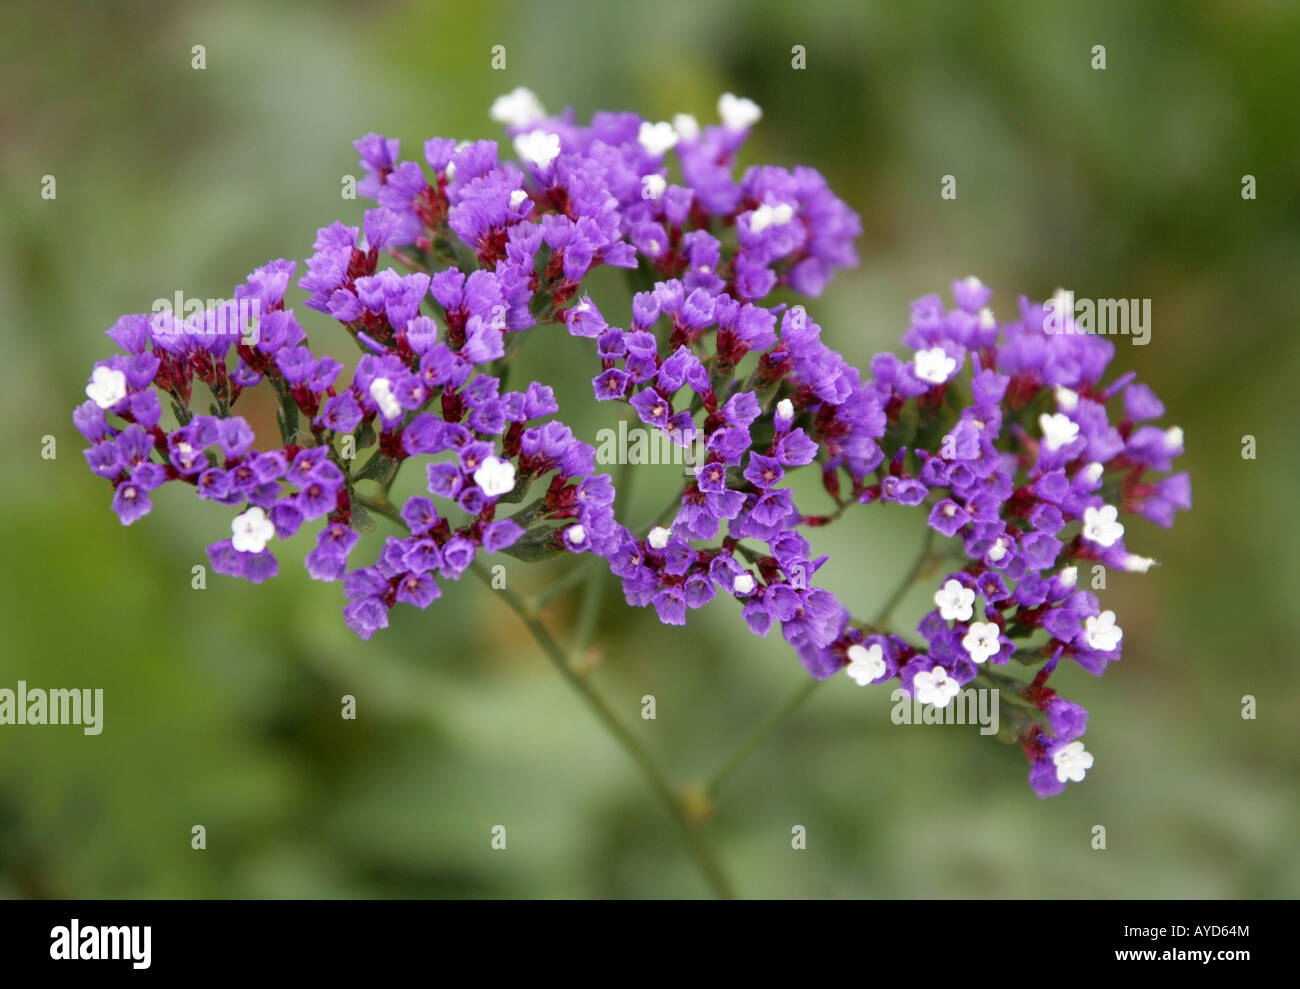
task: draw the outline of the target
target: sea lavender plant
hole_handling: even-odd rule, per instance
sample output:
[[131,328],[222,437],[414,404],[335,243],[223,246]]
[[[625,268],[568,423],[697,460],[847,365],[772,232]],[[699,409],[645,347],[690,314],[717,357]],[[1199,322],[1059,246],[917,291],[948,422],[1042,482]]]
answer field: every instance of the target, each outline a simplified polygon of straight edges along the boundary
[[[298,282],[307,306],[339,321],[362,352],[346,384],[341,360],[315,352],[286,297],[299,265],[281,258],[254,270],[226,303],[191,314],[125,315],[107,333],[122,352],[96,364],[75,419],[91,469],[110,483],[113,508],[127,526],[151,512],[150,492],[169,482],[189,485],[230,514],[231,537],[207,547],[214,571],[260,584],[279,572],[272,546],[310,523],[322,523],[304,565],[313,579],[343,582],[343,621],[364,640],[384,628],[398,603],[425,609],[488,552],[534,561],[565,553],[594,555],[620,579],[626,601],[675,626],[716,598],[730,598],[753,635],[782,634],[814,681],[843,672],[859,685],[893,683],[922,703],[941,707],[976,679],[1014,701],[1004,733],[1023,747],[1036,793],[1056,795],[1093,765],[1081,741],[1089,714],[1048,686],[1054,670],[1067,660],[1098,676],[1121,655],[1122,628],[1077,581],[1080,563],[1145,572],[1154,562],[1127,549],[1125,519],[1136,513],[1166,527],[1191,500],[1187,473],[1168,473],[1184,446],[1181,430],[1153,425],[1165,408],[1131,373],[1105,380],[1115,346],[1026,297],[1000,319],[988,306],[992,292],[974,277],[952,283],[952,308],[935,294],[912,303],[905,357],[880,353],[864,374],[828,345],[807,308],[772,302],[776,289],[814,298],[854,256],[860,221],[812,167],[751,166],[737,178],[733,160],[762,113],[752,101],[724,94],[712,126],[684,114],[660,123],[626,112],[552,116],[522,87],[492,105],[515,160],[495,141],[427,140],[421,162],[399,158],[399,141],[371,133],[355,143],[365,175],[357,190],[376,202],[358,229],[336,221],[320,230]],[[532,340],[557,332],[591,340],[593,401],[623,403],[646,425],[706,453],[660,522],[638,533],[616,516],[614,479],[595,470],[595,451],[560,421],[552,387],[541,381],[507,392],[501,380],[529,329]],[[883,615],[862,621],[814,579],[827,557],[814,557],[806,531],[841,521],[875,502],[897,502],[927,514],[929,542],[908,580],[939,561],[949,564],[913,637],[890,631]],[[582,291],[588,274],[606,264],[644,279],[629,312],[614,316]],[[235,408],[243,392],[265,383],[279,400],[279,442],[258,438]],[[816,514],[797,504],[787,477],[800,468],[817,469],[834,510]],[[398,505],[387,500],[395,473],[410,459],[422,461],[428,491]],[[361,551],[368,510],[390,517],[405,533]],[[235,308],[253,302],[260,315],[252,337],[240,334]],[[565,658],[531,611],[518,609],[546,649]],[[211,395],[209,414],[195,414],[197,378]],[[1025,680],[1002,671],[1013,659],[1033,671]],[[354,472],[350,450],[374,449]]]

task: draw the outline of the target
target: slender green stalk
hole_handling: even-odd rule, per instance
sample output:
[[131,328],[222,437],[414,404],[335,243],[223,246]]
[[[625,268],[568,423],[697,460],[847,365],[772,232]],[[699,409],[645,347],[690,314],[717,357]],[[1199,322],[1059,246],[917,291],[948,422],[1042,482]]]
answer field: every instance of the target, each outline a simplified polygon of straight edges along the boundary
[[930,549],[935,531],[927,525],[922,547],[913,565],[872,622],[874,628],[881,629],[886,626],[893,613],[924,567],[930,560]]
[[809,699],[823,681],[810,678],[798,688],[782,707],[773,712],[765,719],[708,780],[704,785],[704,791],[710,797],[714,796],[729,776],[784,722]]
[[[733,899],[734,893],[707,838],[688,813],[685,804],[647,749],[620,720],[587,679],[574,670],[565,651],[541,622],[529,602],[516,592],[508,588],[496,590],[523,622],[552,664],[638,766],[651,788],[679,826],[697,863],[714,893],[721,898]],[[476,561],[470,569],[491,587],[491,574]]]
[[[810,679],[799,687],[781,707],[765,718],[704,785],[704,793],[711,799],[736,769],[771,736],[812,696],[823,681]],[[876,629],[882,629],[903,597],[929,561],[933,531],[927,527],[922,547],[913,565],[882,608],[872,625]]]

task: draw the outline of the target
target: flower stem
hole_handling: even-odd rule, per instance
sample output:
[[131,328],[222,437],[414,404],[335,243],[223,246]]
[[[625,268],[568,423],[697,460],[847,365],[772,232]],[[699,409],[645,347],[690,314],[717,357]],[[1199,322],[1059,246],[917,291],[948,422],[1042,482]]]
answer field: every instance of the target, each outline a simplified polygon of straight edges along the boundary
[[886,626],[893,613],[924,567],[930,560],[930,549],[935,531],[927,525],[922,546],[913,565],[872,622],[875,628],[882,629]]
[[712,798],[731,774],[788,718],[809,698],[823,681],[810,678],[807,682],[803,683],[784,705],[766,718],[736,750],[733,754],[708,780],[704,785],[704,792]]
[[[567,654],[542,623],[524,598],[510,588],[502,588],[497,591],[523,622],[554,667],[586,704],[640,769],[648,784],[679,826],[697,863],[713,892],[720,898],[733,899],[734,893],[708,840],[688,812],[685,804],[647,749],[620,720],[587,679],[574,670]],[[491,587],[491,575],[477,561],[469,568]]]
[[[783,705],[767,717],[705,783],[703,792],[712,798],[731,774],[813,695],[823,680],[810,679],[798,688]],[[931,558],[929,554],[934,531],[927,527],[922,547],[913,565],[893,592],[872,624],[874,629],[882,631],[890,616]]]

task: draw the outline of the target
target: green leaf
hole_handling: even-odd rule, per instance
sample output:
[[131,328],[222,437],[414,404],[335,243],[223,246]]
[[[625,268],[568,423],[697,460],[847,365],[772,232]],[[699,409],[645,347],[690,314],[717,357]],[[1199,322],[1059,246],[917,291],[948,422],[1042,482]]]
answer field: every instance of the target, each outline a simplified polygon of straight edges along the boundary
[[357,473],[353,474],[353,480],[374,480],[382,486],[390,482],[396,473],[398,466],[398,462],[390,458],[381,451],[376,450]]
[[503,550],[503,552],[524,562],[539,562],[553,558],[566,552],[553,536],[558,527],[551,525],[536,527],[525,532],[525,534],[511,546]]
[[498,503],[516,504],[522,501],[531,486],[533,479],[532,477],[527,477],[522,484],[517,483],[511,491],[497,499]]

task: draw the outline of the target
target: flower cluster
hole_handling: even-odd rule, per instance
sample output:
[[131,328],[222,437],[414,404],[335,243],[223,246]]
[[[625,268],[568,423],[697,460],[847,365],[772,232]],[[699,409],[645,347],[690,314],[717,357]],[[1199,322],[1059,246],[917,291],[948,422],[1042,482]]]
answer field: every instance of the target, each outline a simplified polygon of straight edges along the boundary
[[[168,481],[192,485],[200,496],[235,510],[229,538],[207,547],[215,571],[259,583],[279,572],[271,544],[324,519],[305,564],[313,579],[343,582],[346,624],[365,639],[384,626],[397,601],[425,608],[485,550],[532,561],[567,552],[604,557],[632,606],[653,606],[662,623],[677,625],[716,596],[735,598],[749,630],[763,637],[776,625],[815,678],[845,671],[858,684],[893,682],[922,702],[944,707],[977,676],[1019,700],[1010,731],[1029,755],[1031,784],[1044,797],[1083,777],[1093,760],[1080,743],[1088,715],[1046,685],[1063,658],[1099,675],[1119,654],[1122,629],[1077,582],[1081,563],[1144,571],[1154,562],[1127,551],[1121,512],[1167,525],[1191,501],[1187,475],[1168,473],[1183,444],[1181,431],[1150,425],[1165,412],[1153,393],[1127,375],[1102,383],[1115,348],[1022,298],[1014,321],[1000,322],[987,306],[992,293],[975,278],[953,283],[954,309],[934,295],[914,302],[906,343],[913,356],[877,355],[866,377],[826,343],[806,308],[771,301],[777,288],[815,297],[854,256],[859,220],[813,168],[752,167],[736,175],[735,156],[762,112],[751,101],[724,94],[715,125],[684,115],[656,123],[626,112],[549,116],[532,93],[521,88],[495,101],[491,116],[506,128],[515,160],[503,160],[498,142],[425,141],[422,162],[401,160],[399,142],[371,133],[355,143],[365,177],[357,189],[376,202],[358,229],[336,222],[320,230],[300,280],[306,305],[341,324],[361,354],[346,386],[342,362],[314,352],[285,297],[298,264],[280,259],[255,270],[230,300],[184,319],[170,313],[124,316],[107,333],[123,353],[96,364],[74,422],[89,442],[88,464],[113,486],[113,507],[128,525],[150,512],[150,492]],[[704,451],[672,511],[646,532],[634,532],[616,518],[612,478],[595,472],[594,450],[559,421],[552,388],[534,381],[521,391],[502,391],[506,368],[530,329],[590,340],[594,401],[617,403],[679,445]],[[953,562],[913,640],[859,620],[813,578],[827,557],[815,557],[808,535],[877,500],[920,507]],[[626,318],[611,323],[581,286],[599,265],[625,268],[639,283]],[[279,403],[279,443],[259,450],[249,422],[232,411],[242,392],[266,381]],[[349,562],[369,521],[366,506],[401,523],[407,535],[387,538],[369,566]],[[816,515],[797,505],[786,475],[815,463],[834,510]],[[421,458],[428,490],[397,507],[386,500],[395,474],[409,458]],[[252,301],[260,314],[253,338],[239,332],[234,310]],[[992,671],[1013,659],[1038,668],[1027,682]],[[194,414],[197,382],[212,397],[208,414]],[[165,429],[160,394],[169,398],[175,426]],[[374,447],[363,467],[352,469],[355,450]]]

